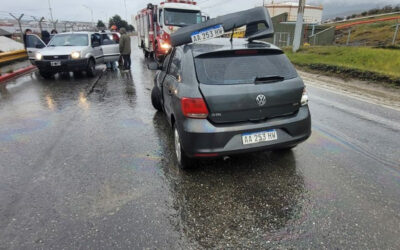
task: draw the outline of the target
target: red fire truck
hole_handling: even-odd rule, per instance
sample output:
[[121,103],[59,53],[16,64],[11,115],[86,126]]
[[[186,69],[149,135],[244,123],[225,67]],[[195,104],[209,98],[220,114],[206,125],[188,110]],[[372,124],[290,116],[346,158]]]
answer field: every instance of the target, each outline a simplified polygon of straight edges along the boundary
[[158,5],[148,4],[146,8],[140,11],[135,18],[136,22],[136,26],[138,33],[138,46],[143,49],[145,57],[154,57],[157,61],[162,62],[165,56],[171,48],[170,39],[170,35],[181,27],[194,24],[201,23],[206,18],[202,16],[200,8],[195,1],[173,0],[167,0]]

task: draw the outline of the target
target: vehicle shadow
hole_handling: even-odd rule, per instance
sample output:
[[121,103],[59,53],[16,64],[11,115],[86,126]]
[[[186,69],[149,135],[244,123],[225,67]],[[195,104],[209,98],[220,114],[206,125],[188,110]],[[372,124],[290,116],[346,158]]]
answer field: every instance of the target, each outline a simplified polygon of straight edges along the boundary
[[[153,120],[156,132],[160,139],[161,154],[164,160],[161,167],[170,185],[170,190],[173,197],[173,205],[178,212],[177,217],[178,222],[177,229],[191,240],[207,248],[221,248],[231,245],[246,247],[250,243],[266,244],[267,241],[278,241],[304,236],[291,232],[287,229],[296,224],[301,223],[306,215],[301,202],[304,198],[305,188],[303,175],[296,169],[295,155],[292,151],[280,152],[265,152],[241,155],[233,157],[228,160],[219,159],[210,161],[201,161],[194,169],[182,171],[176,165],[172,133],[162,113],[156,113]],[[259,247],[268,247],[268,245],[259,245]]]

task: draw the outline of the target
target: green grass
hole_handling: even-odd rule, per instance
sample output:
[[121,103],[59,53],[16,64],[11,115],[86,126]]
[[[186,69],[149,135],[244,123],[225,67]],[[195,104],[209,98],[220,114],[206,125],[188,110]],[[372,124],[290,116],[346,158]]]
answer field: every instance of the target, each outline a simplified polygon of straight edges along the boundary
[[368,80],[383,81],[394,83],[400,86],[400,50],[396,49],[386,49],[366,47],[350,47],[328,46],[319,46],[315,47],[302,48],[298,53],[292,53],[289,48],[285,51],[290,60],[296,65],[322,71],[326,71],[334,73],[343,74],[347,76]]

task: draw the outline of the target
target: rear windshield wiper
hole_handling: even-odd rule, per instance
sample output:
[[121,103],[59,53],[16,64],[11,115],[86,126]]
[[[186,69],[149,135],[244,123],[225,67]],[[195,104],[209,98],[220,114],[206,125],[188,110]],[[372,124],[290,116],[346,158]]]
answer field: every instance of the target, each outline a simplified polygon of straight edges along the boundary
[[254,83],[256,84],[269,83],[283,81],[285,78],[281,76],[275,75],[271,75],[267,76],[258,76],[254,79]]

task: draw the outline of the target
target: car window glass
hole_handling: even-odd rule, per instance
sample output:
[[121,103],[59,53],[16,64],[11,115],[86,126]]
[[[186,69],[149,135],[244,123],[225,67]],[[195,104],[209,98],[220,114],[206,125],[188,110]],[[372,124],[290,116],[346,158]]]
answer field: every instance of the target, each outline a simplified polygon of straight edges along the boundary
[[117,43],[113,40],[113,38],[112,34],[108,34],[105,33],[101,34],[102,44],[102,45],[106,45],[115,44]]
[[291,63],[284,54],[267,54],[265,55],[255,55],[233,56],[212,57],[200,58],[195,58],[195,66],[198,79],[201,83],[210,84],[246,84],[253,83],[256,77],[275,76],[284,77],[284,79],[291,79],[297,77],[297,72]]
[[48,46],[52,47],[65,46],[88,46],[88,36],[85,34],[58,34],[53,37]]
[[182,51],[178,49],[177,49],[173,57],[170,65],[169,74],[173,76],[177,79],[180,79],[181,67]]
[[101,40],[100,34],[92,34],[91,37],[91,41],[92,45],[98,46],[99,44],[100,46]]
[[44,44],[37,36],[33,35],[28,35],[26,39],[26,41],[27,45],[26,43],[27,48],[44,48],[45,46]]

